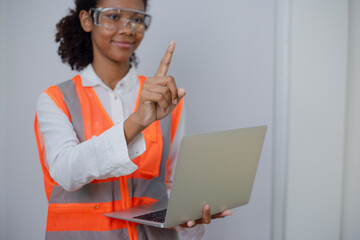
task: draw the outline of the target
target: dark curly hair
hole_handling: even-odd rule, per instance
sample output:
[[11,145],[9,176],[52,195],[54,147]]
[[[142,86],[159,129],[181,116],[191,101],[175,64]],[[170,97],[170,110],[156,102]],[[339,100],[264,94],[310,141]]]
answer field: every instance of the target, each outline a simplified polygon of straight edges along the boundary
[[[63,18],[58,22],[56,26],[57,30],[55,37],[55,41],[60,43],[57,53],[61,58],[63,63],[68,63],[73,71],[75,69],[80,71],[93,61],[93,53],[91,37],[91,33],[85,32],[82,28],[79,18],[79,14],[81,10],[89,11],[90,8],[96,7],[101,0],[75,0],[76,10],[70,9],[69,14]],[[134,52],[130,59],[130,62],[134,63],[136,67],[138,61]],[[146,10],[148,0],[143,0],[144,5]]]

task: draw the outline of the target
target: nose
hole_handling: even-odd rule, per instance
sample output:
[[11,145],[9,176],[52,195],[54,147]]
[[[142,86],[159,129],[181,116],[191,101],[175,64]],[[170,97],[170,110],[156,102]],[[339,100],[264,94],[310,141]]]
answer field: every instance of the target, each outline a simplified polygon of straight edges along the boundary
[[[126,21],[125,19],[124,25],[123,23],[121,27],[120,25],[119,32],[120,30],[123,31],[129,31],[129,29],[132,34],[134,32],[133,28],[131,24],[131,22],[128,18]],[[128,26],[130,27],[127,27]]]

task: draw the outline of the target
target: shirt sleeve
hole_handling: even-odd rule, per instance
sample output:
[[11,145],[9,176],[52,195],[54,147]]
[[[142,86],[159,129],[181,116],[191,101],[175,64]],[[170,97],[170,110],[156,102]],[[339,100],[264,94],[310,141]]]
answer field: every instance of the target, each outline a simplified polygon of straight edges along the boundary
[[46,152],[46,158],[48,163],[50,176],[61,186],[68,191],[74,191],[95,179],[103,179],[130,174],[136,170],[137,166],[130,160],[144,153],[146,148],[144,139],[142,134],[139,134],[128,146],[124,134],[123,121],[109,129],[101,134],[81,143],[76,136],[73,126],[66,115],[57,106],[47,94],[43,92],[38,99],[37,108],[37,116],[41,133],[43,134]]

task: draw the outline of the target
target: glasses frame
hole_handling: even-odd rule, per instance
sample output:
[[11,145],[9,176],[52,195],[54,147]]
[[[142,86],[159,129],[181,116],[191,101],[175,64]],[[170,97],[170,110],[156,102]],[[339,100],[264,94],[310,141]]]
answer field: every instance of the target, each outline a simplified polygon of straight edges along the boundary
[[[121,11],[125,11],[137,13],[142,14],[146,17],[148,17],[149,20],[147,26],[144,22],[145,28],[145,32],[149,27],[151,22],[152,16],[148,14],[145,12],[139,10],[124,8],[114,8],[116,7],[110,8],[105,8],[100,7],[96,8],[90,8],[88,12],[89,14],[92,18],[95,25],[99,27],[102,27],[101,24],[100,18],[99,18],[102,13],[103,12],[111,10],[115,10],[121,13]],[[128,19],[123,26],[124,27],[132,20]],[[133,32],[135,32],[134,31],[131,25],[130,26],[131,28]]]

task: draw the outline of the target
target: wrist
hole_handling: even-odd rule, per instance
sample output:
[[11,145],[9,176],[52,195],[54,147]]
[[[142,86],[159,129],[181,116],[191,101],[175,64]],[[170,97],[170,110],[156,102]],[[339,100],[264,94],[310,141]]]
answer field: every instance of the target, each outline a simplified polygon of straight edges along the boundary
[[147,123],[138,111],[136,111],[129,116],[128,120],[132,122],[133,126],[137,126],[135,127],[142,130],[140,131],[142,131],[146,128],[152,123]]
[[140,133],[148,126],[143,125],[141,121],[140,122],[138,116],[134,113],[133,112],[124,122],[124,126],[123,124],[125,137],[128,144]]

